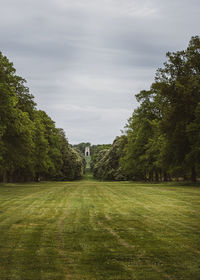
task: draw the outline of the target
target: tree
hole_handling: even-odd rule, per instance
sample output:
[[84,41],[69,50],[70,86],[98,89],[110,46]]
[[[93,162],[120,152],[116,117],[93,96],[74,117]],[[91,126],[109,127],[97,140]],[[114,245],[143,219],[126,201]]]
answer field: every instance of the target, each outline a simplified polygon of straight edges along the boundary
[[195,115],[196,109],[200,101],[200,38],[196,36],[191,38],[188,48],[184,51],[171,53],[167,53],[168,61],[164,64],[164,68],[158,69],[155,82],[152,86],[152,90],[154,91],[154,99],[161,112],[162,118],[160,125],[161,131],[165,135],[167,144],[166,147],[168,155],[168,166],[173,171],[177,171],[177,175],[186,174],[190,174],[192,180],[196,181],[196,157],[189,161],[187,159],[189,154],[191,159],[191,150],[193,145],[188,137],[187,128],[195,119]]
[[92,169],[95,177],[99,179],[114,180],[125,180],[126,178],[121,168],[120,163],[120,159],[123,154],[124,147],[127,141],[127,139],[125,135],[120,136],[116,137],[112,145],[109,149],[104,149],[99,151],[99,152],[96,156],[95,161],[92,165]]
[[21,110],[19,106],[19,97],[17,94],[17,88],[21,86],[21,93],[23,87],[21,81],[19,77],[15,75],[15,69],[12,63],[9,62],[7,58],[0,53],[0,118],[1,122],[0,129],[1,133],[0,140],[1,154],[0,156],[1,160],[1,164],[0,171],[4,181],[12,180],[16,177],[20,177],[20,170],[22,169],[28,171],[29,175],[32,173],[32,163],[31,159],[33,150],[32,131],[33,125],[31,121],[27,112]]
[[92,144],[88,142],[84,143],[86,142],[81,142],[81,143],[74,145],[73,144],[73,148],[77,149],[78,150],[84,155],[85,153],[85,149],[86,147],[90,147],[91,145]]
[[26,81],[22,78],[16,75],[16,70],[6,57],[0,53],[0,181],[8,182],[13,181],[21,181],[45,179],[73,179],[80,178],[84,164],[82,159],[77,152],[70,147],[62,129],[57,129],[53,120],[43,111],[36,109],[36,105],[34,101],[34,97],[29,93],[29,89],[25,85]]
[[121,160],[121,167],[130,179],[162,179],[166,180],[172,176],[186,178],[190,177],[192,181],[196,180],[196,172],[199,167],[199,124],[200,82],[200,37],[192,37],[186,50],[171,53],[167,53],[167,62],[165,62],[163,68],[158,69],[155,80],[149,91],[142,91],[136,96],[138,101],[140,102],[140,106],[135,110],[127,125],[127,136],[128,142],[125,148],[125,155]]

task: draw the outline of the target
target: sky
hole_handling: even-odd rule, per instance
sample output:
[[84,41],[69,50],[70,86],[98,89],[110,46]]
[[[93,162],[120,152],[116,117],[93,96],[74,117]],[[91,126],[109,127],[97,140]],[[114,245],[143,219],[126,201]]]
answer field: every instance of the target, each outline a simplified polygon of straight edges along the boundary
[[44,110],[56,123],[57,127],[63,128],[70,143],[90,142],[93,144],[112,143],[115,137],[120,134],[133,111],[138,105],[134,95],[144,89],[148,89],[154,80],[156,69],[162,66],[166,59],[165,55],[167,51],[176,51],[186,49],[191,36],[200,35],[200,0],[76,0],[1,0],[0,15],[0,51],[13,62],[18,74],[27,80],[27,85],[34,96],[38,109]]

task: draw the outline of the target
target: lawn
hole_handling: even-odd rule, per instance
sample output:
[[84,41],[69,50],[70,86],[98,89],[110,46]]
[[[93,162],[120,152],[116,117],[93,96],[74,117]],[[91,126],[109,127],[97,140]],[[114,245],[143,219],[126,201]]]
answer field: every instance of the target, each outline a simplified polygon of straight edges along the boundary
[[114,280],[143,279],[154,280],[175,279],[200,280],[200,188],[197,187],[134,183],[124,182],[101,182],[86,179],[81,181],[69,182],[50,182],[23,184],[12,184],[0,185],[0,280],[37,280],[41,279],[52,280],[72,279],[77,280]]
[[85,156],[86,164],[86,168],[89,172],[90,169],[90,166],[91,156]]

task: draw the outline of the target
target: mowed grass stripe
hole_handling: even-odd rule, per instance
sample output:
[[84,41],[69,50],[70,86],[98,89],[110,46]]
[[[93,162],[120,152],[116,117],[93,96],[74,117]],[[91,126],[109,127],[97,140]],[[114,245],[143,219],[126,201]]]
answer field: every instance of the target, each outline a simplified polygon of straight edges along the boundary
[[[0,274],[3,280],[5,276],[14,280],[19,275],[24,279],[40,279],[40,274],[43,268],[47,265],[52,273],[56,275],[56,269],[60,278],[62,276],[60,267],[55,268],[57,252],[55,241],[55,233],[57,230],[57,221],[62,212],[62,208],[66,206],[65,202],[66,196],[73,193],[73,189],[59,188],[52,188],[52,184],[48,187],[41,185],[41,191],[36,184],[35,186],[37,190],[37,196],[34,188],[32,195],[28,185],[29,193],[25,187],[25,194],[23,198],[23,186],[21,190],[18,185],[15,191],[22,191],[22,196],[20,200],[17,196],[17,200],[21,204],[14,207],[15,198],[11,196],[11,205],[9,209],[13,207],[13,211],[9,211],[6,223],[4,221],[3,225],[9,226],[9,230],[5,230],[5,227],[2,228],[1,243],[4,248],[3,256],[7,254],[7,259],[8,263],[3,271],[6,271],[5,275]],[[10,225],[8,222],[10,219]],[[58,193],[59,195],[59,201],[58,198]],[[55,194],[56,196],[56,202],[55,199]]]
[[[179,228],[176,224],[172,226],[171,223],[173,224],[173,217],[168,217],[164,215],[165,223],[163,223],[162,219],[157,214],[159,210],[157,206],[156,212],[151,210],[151,202],[153,206],[155,202],[150,200],[148,204],[144,199],[142,206],[138,202],[138,196],[136,197],[136,201],[134,201],[134,196],[129,199],[126,194],[124,201],[125,203],[123,208],[129,210],[122,216],[121,214],[123,210],[119,208],[118,204],[116,202],[117,208],[119,213],[115,222],[112,221],[111,224],[115,224],[116,228],[114,229],[126,240],[131,240],[131,237],[134,237],[134,232],[137,227],[136,235],[132,243],[135,242],[139,246],[141,242],[141,248],[146,250],[146,256],[152,256],[153,249],[154,251],[158,251],[158,257],[154,253],[154,260],[156,264],[158,261],[162,261],[162,256],[159,251],[163,249],[164,257],[163,261],[166,261],[171,268],[167,270],[169,274],[172,267],[173,269],[174,254],[174,250],[178,250],[185,251],[180,249],[184,246],[190,249],[193,253],[197,253],[196,247],[199,243],[199,238],[198,231],[195,232],[193,236],[191,236],[185,240],[180,238],[182,233],[182,236],[187,235],[187,223],[183,228],[183,223],[178,222],[182,227],[180,232],[176,236],[176,227]],[[189,239],[194,238],[194,242],[196,236],[198,241],[193,243],[193,248],[188,247],[188,245],[183,245],[184,243],[188,244]],[[133,212],[137,213],[140,212],[141,219],[136,218]],[[123,195],[119,195],[119,189],[116,196],[117,199],[123,197]],[[183,261],[181,254],[183,252],[179,252],[180,256],[180,266]],[[165,214],[169,214],[169,209],[164,205],[166,210]],[[126,224],[126,228],[124,231],[122,228],[122,224]],[[176,211],[177,210],[175,206],[173,210],[177,219]],[[133,215],[129,215],[130,210],[132,209]],[[179,220],[183,218],[181,214]],[[142,240],[137,240],[139,236]],[[126,201],[131,200],[130,204]],[[151,257],[150,262],[154,261]],[[128,231],[131,231],[131,234],[128,234]],[[189,251],[187,256],[189,258]],[[171,203],[170,208],[173,206]],[[196,227],[197,225],[197,219],[196,221]],[[194,257],[194,263],[195,261],[195,255]],[[146,235],[144,234],[146,230]],[[190,246],[192,245],[190,242]]]
[[200,189],[193,187],[185,187],[169,185],[158,185],[124,182],[99,182],[90,179],[73,182],[57,182],[25,184],[16,184],[0,185],[0,279],[10,279],[15,280],[20,279],[59,279],[96,279],[100,280],[119,279],[200,279],[199,269],[200,265],[200,239],[199,235],[200,229],[199,217],[200,203]]

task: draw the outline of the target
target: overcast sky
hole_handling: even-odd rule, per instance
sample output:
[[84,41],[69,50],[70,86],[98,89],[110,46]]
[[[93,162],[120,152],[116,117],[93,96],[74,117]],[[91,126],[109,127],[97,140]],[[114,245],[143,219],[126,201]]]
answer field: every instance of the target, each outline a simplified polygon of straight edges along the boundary
[[70,143],[90,142],[94,144],[101,143],[111,143],[125,125],[133,110],[138,104],[133,96],[143,89],[148,89],[153,81],[156,69],[161,66],[165,60],[165,52],[186,49],[191,36],[200,35],[200,0],[79,0],[0,0],[0,51],[13,62],[18,74],[27,80],[30,91],[35,97],[38,108],[46,111],[51,118],[56,122],[56,126],[63,128]]

